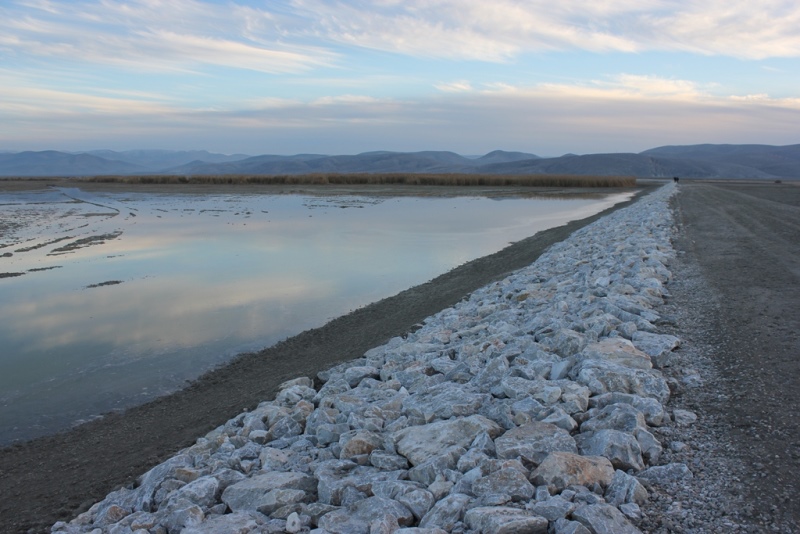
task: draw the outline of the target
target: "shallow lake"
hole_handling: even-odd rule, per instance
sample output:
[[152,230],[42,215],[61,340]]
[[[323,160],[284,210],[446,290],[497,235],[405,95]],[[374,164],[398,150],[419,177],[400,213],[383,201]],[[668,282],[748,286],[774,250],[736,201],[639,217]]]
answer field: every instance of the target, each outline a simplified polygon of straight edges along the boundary
[[0,193],[0,445],[54,432],[108,411],[128,407],[182,387],[189,380],[243,352],[260,349],[364,305],[426,281],[472,259],[498,251],[513,242],[568,221],[586,217],[631,197],[632,193],[596,194],[588,197],[571,195],[556,198],[456,196],[372,196],[354,193],[322,196],[307,194],[218,194],[94,193],[72,188],[53,188],[42,192]]

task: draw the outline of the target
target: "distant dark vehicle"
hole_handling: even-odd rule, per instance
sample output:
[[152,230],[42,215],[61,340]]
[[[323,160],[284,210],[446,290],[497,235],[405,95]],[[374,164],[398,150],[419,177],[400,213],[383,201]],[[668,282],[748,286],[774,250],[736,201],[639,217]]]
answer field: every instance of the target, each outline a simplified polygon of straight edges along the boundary
[[782,180],[775,180],[775,182],[773,183],[780,184],[782,183]]
[[676,176],[674,177],[673,178],[674,183],[678,183],[679,181],[679,177]]

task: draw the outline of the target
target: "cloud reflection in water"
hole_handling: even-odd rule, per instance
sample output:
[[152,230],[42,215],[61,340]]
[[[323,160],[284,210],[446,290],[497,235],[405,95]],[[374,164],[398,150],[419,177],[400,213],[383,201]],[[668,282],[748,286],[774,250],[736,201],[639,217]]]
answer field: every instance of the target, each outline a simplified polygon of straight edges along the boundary
[[[50,193],[37,208],[30,199],[2,199],[9,209],[47,211],[47,218],[28,217],[19,235],[42,244],[57,235],[69,235],[75,239],[122,232],[118,237],[59,256],[46,255],[64,242],[4,258],[2,270],[15,271],[61,266],[0,282],[0,392],[0,443],[50,432],[92,414],[138,403],[153,395],[172,390],[237,353],[266,346],[366,304],[428,280],[460,264],[498,250],[537,231],[597,212],[629,195],[560,201],[514,198],[500,201],[476,197],[427,198],[313,197],[298,195],[218,195],[94,194],[71,189],[61,192],[79,202],[62,203]],[[85,216],[103,208],[119,211],[116,217]],[[87,288],[110,280],[122,284]]]

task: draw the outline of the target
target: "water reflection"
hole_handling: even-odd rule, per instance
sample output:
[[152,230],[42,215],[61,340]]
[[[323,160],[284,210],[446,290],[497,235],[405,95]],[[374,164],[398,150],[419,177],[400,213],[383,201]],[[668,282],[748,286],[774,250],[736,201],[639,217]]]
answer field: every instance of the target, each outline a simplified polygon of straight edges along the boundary
[[327,198],[307,195],[223,195],[91,194],[75,188],[33,193],[5,194],[0,197],[0,272],[23,275],[0,280],[0,443],[55,431],[96,414],[132,405],[172,390],[236,354],[266,346],[366,304],[428,280],[464,262],[491,253],[540,230],[592,214],[630,196],[626,194],[556,201],[525,198],[490,199],[479,197],[394,198],[347,195]]

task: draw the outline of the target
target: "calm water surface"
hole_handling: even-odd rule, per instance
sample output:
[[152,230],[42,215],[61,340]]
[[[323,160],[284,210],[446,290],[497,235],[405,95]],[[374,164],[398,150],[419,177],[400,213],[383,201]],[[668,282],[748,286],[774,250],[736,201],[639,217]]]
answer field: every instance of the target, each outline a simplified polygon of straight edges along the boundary
[[428,280],[463,263],[498,250],[535,232],[590,215],[630,197],[630,193],[571,199],[452,197],[400,197],[281,195],[183,195],[90,193],[76,189],[56,189],[40,192],[0,194],[0,380],[0,445],[49,433],[111,410],[128,407],[182,387],[186,382],[239,353],[262,348],[362,306]]

